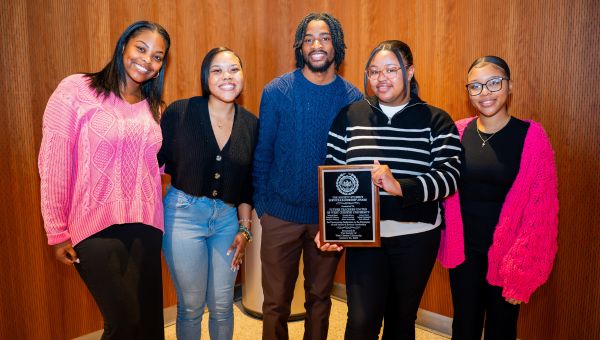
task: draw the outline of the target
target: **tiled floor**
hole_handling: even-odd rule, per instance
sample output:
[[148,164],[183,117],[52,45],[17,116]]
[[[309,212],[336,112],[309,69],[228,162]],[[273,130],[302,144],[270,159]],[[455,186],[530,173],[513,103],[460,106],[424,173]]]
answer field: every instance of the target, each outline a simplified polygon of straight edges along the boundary
[[[253,340],[261,338],[262,326],[261,320],[251,317],[244,313],[240,300],[234,304],[234,313],[235,323],[233,340]],[[337,340],[343,338],[346,321],[347,306],[345,302],[333,299],[333,302],[330,320],[330,326],[328,339]],[[290,340],[297,340],[302,339],[304,325],[303,321],[297,321],[288,323]],[[445,340],[449,338],[420,328],[416,328],[416,340]],[[165,328],[165,336],[166,340],[175,340],[175,324]],[[202,323],[202,339],[209,339],[208,334],[208,316],[206,313]]]

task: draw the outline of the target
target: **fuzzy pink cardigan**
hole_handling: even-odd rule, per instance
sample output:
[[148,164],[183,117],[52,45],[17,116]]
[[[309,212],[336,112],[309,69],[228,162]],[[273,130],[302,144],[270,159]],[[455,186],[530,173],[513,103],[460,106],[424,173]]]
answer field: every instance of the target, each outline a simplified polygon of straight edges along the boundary
[[163,230],[163,216],[160,175],[156,155],[162,143],[162,134],[159,126],[153,118],[146,100],[135,104],[128,104],[113,94],[104,99],[97,96],[94,90],[88,86],[88,80],[81,73],[64,78],[50,98],[43,116],[43,134],[38,163],[41,182],[41,208],[49,245],[61,243],[70,239],[73,245],[90,236],[112,225],[137,222],[146,224]]
[[[558,215],[559,210],[557,177],[554,156],[549,139],[539,123],[529,121],[530,125],[525,140],[518,174],[506,197],[493,237],[493,242],[488,254],[488,267],[487,280],[491,285],[503,287],[502,296],[528,302],[533,292],[547,280],[552,269],[555,256],[557,251]],[[462,229],[462,221],[458,192],[444,201],[447,230]],[[461,138],[466,127],[474,118],[468,118],[456,122]]]

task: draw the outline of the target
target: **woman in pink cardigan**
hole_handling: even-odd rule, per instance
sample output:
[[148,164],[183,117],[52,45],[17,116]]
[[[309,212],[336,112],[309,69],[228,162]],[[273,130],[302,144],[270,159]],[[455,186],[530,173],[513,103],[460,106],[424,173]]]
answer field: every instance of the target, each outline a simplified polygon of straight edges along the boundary
[[479,113],[477,117],[456,122],[464,149],[459,191],[445,201],[446,225],[451,230],[464,227],[464,245],[466,258],[463,263],[450,270],[450,279],[454,309],[453,339],[481,339],[485,319],[485,339],[515,339],[517,335],[517,323],[520,303],[527,303],[533,291],[546,281],[551,271],[557,248],[558,205],[556,168],[550,142],[541,125],[532,121],[524,121],[511,116],[506,103],[512,90],[509,67],[503,59],[493,56],[478,58],[470,67],[466,86],[470,101]]
[[43,137],[39,157],[39,169],[41,180],[41,208],[49,244],[54,247],[56,258],[67,265],[73,264],[94,298],[104,318],[104,333],[101,339],[163,339],[161,248],[163,225],[163,216],[160,175],[157,158],[162,139],[159,121],[165,65],[170,43],[169,35],[161,25],[141,20],[129,26],[118,40],[112,59],[100,72],[71,75],[62,81],[49,99],[43,118]]

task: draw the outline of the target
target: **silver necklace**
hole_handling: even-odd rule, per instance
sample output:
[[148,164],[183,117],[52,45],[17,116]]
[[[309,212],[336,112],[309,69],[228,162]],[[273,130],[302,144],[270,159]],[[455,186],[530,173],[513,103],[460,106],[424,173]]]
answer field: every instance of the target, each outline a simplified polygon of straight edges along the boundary
[[482,136],[478,128],[476,126],[476,129],[477,133],[480,138],[482,142],[481,146],[482,148],[485,147],[486,143],[499,131],[494,132],[491,136],[485,139]]

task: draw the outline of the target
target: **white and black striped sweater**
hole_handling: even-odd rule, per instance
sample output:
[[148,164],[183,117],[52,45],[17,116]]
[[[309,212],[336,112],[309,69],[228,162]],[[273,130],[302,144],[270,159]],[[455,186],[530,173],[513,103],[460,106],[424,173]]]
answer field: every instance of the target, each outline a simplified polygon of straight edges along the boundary
[[375,159],[382,163],[388,165],[401,186],[404,197],[393,196],[383,191],[380,192],[380,220],[393,220],[401,222],[422,222],[434,224],[438,213],[438,201],[456,191],[460,174],[459,167],[462,148],[457,130],[452,119],[445,111],[429,105],[418,98],[411,99],[407,105],[390,119],[381,111],[376,97],[370,97],[342,109],[331,126],[327,143],[327,157],[326,164],[372,164]]

